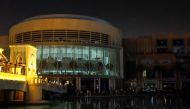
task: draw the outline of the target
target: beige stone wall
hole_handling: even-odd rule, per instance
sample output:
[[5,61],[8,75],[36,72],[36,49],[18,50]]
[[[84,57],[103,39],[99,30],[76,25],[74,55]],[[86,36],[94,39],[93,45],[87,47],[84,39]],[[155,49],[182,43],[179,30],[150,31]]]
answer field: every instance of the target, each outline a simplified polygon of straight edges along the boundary
[[[130,54],[129,60],[131,58],[137,59],[138,61],[139,62],[146,61],[150,60],[154,62],[153,63],[152,66],[161,64],[162,65],[170,67],[176,63],[176,58],[174,53],[172,53],[172,49],[176,46],[173,46],[173,40],[177,39],[181,39],[184,40],[184,49],[189,51],[190,47],[188,44],[189,39],[190,41],[190,34],[185,33],[181,34],[173,34],[175,33],[164,34],[158,33],[160,34],[153,34],[152,36],[140,37],[136,37],[128,38],[124,40],[124,49],[126,53]],[[168,46],[167,44],[168,52],[159,54],[159,53],[155,52],[157,51],[156,43],[157,45],[157,40],[167,40]],[[169,61],[169,63],[165,63],[164,65],[164,62],[166,62]]]
[[145,37],[141,37],[137,38],[138,37],[134,38],[128,38],[124,40],[124,49],[128,51],[129,53],[134,55],[141,54],[152,54],[155,50],[154,42],[153,41],[152,37],[148,37],[149,36]]
[[186,33],[178,34],[171,33],[167,34],[163,35],[165,34],[154,34],[152,37],[155,39],[153,41],[155,42],[153,42],[156,46],[156,40],[164,40],[162,39],[168,40],[168,49],[172,49],[173,45],[172,41],[176,39],[183,39],[184,41],[184,48],[190,48],[188,45],[188,40],[190,40],[190,34]]
[[28,87],[26,95],[26,101],[38,101],[42,100],[42,86],[41,85],[37,85],[33,84],[35,85],[28,85]]
[[11,52],[10,55],[10,62],[14,64],[16,64],[20,63],[24,64],[25,70],[26,78],[28,82],[32,81],[33,79],[36,75],[36,55],[37,49],[35,47],[28,45],[10,45]]
[[42,30],[74,30],[89,31],[102,33],[107,34],[110,36],[111,36],[110,40],[116,42],[120,44],[121,43],[121,39],[122,33],[116,28],[110,24],[103,23],[89,20],[78,19],[60,18],[50,18],[48,19],[39,19],[31,20],[19,23],[11,27],[10,31],[9,32],[9,40],[11,44],[14,44],[14,38],[16,34],[25,32],[29,31]]

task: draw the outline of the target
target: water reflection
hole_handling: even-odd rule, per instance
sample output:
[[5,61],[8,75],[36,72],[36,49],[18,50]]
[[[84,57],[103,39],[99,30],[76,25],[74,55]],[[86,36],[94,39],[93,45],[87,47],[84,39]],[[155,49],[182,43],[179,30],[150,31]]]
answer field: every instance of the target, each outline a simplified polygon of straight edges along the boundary
[[[108,98],[110,97],[101,98],[95,97],[97,98],[87,98],[75,99],[67,101],[62,101],[64,102],[54,105],[50,105],[24,106],[10,106],[5,108],[10,109],[132,109],[130,108],[135,109],[189,109],[189,107],[187,105],[187,101],[181,98],[174,96],[163,96],[153,95],[151,96],[134,96],[120,97]],[[3,108],[5,107],[1,108],[0,109],[5,109]]]

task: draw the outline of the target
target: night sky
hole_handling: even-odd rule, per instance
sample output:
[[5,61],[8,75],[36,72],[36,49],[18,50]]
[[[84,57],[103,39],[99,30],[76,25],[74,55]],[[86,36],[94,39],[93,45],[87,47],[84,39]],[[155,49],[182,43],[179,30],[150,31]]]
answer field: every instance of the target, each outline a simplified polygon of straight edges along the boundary
[[90,16],[99,18],[105,20],[109,22],[120,29],[124,33],[124,37],[144,35],[148,35],[159,32],[166,33],[174,32],[175,33],[183,33],[185,32],[190,33],[190,2],[187,0],[128,0],[117,0],[113,1],[109,0],[0,0],[0,35],[8,34],[8,31],[11,26],[27,18],[39,15],[50,14],[78,14]]

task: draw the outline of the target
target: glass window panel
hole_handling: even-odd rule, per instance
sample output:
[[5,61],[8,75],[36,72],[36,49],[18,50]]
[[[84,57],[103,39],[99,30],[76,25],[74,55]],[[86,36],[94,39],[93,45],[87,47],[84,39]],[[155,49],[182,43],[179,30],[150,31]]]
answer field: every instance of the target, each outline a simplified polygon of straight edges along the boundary
[[89,60],[89,47],[87,47],[83,46],[83,57],[85,60]]
[[173,46],[183,46],[184,44],[184,40],[180,39],[176,39],[174,40],[173,41]]
[[167,46],[167,40],[157,40],[157,46]]
[[95,47],[91,47],[90,52],[91,60],[94,61],[96,60],[97,54],[97,49]]
[[[96,47],[88,46],[68,45],[57,46],[55,46],[38,46],[38,50],[37,53],[38,57],[37,60],[38,70],[41,72],[41,71],[46,74],[50,73],[55,74],[78,74],[83,73],[83,75],[90,75],[88,74],[95,75],[110,75],[114,76],[118,75],[119,71],[119,58],[119,54],[118,50],[109,48]],[[47,65],[41,70],[38,69],[42,68],[40,66],[40,61],[41,59],[40,54],[43,54],[43,59],[45,59]],[[70,63],[72,58],[76,60],[77,64],[77,68],[71,68]],[[96,64],[100,61],[103,65],[103,69],[101,71],[96,68]],[[106,66],[109,62],[110,63],[113,65],[113,69],[112,70],[108,70],[106,67]],[[55,63],[58,60],[62,61],[61,62],[61,67],[58,68]],[[89,57],[90,59],[90,64],[89,61]],[[49,57],[51,56],[52,58]]]

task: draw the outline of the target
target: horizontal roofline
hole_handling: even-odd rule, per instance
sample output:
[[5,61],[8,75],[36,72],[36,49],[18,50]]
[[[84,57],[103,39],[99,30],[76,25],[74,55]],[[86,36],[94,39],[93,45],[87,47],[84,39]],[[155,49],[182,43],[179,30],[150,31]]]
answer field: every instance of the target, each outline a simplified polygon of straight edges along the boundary
[[79,15],[69,14],[51,14],[47,15],[42,15],[29,18],[23,20],[22,22],[25,22],[33,20],[45,19],[58,18],[63,18],[76,19],[87,20],[94,21],[102,23],[111,25],[109,22],[96,18],[88,16]]

